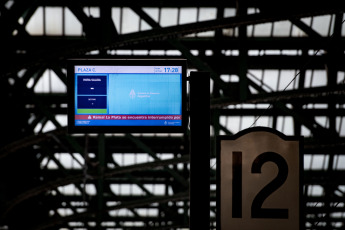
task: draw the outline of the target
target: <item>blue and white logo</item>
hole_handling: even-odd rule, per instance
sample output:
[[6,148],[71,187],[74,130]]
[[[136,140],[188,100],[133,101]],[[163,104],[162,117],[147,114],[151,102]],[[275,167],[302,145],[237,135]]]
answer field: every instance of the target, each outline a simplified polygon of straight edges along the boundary
[[130,94],[129,92],[129,96],[132,100],[133,99],[136,97],[136,93],[135,93],[134,89],[131,89]]

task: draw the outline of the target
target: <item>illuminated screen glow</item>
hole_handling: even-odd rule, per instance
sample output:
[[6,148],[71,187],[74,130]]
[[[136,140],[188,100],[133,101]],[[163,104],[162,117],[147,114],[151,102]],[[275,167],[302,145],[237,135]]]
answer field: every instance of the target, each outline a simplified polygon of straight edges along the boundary
[[181,132],[184,127],[185,93],[185,72],[186,66],[184,60],[174,60],[169,62],[168,60],[154,60],[146,61],[142,60],[132,61],[111,61],[99,60],[95,61],[87,60],[79,60],[69,67],[69,78],[73,78],[70,87],[72,87],[72,100],[69,109],[69,129],[73,132],[118,132],[116,131],[125,132]]

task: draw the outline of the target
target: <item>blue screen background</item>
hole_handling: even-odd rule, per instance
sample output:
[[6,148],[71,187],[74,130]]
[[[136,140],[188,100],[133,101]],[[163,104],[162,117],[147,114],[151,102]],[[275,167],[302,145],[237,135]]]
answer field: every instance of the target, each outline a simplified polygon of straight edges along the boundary
[[109,114],[128,114],[167,115],[179,115],[182,113],[181,96],[182,98],[181,89],[181,74],[109,74],[108,79],[109,79],[108,86],[108,108]]

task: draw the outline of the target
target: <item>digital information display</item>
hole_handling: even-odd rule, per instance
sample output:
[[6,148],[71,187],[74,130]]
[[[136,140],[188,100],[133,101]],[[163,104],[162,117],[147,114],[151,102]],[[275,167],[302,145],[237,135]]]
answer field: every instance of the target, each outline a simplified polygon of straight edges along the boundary
[[125,60],[127,61],[120,60],[80,60],[76,61],[69,67],[68,72],[74,72],[69,74],[69,78],[73,78],[73,82],[68,86],[72,88],[72,94],[69,94],[72,99],[70,106],[72,106],[73,110],[69,107],[69,129],[73,132],[156,132],[178,132],[182,131],[184,126],[185,95],[185,73],[186,69],[185,60],[174,60],[170,61],[165,60]]

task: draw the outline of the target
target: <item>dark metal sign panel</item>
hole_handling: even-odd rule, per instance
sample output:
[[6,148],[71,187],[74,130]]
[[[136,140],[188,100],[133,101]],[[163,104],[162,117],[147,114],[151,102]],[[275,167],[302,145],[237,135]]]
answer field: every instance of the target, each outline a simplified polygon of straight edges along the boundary
[[262,127],[255,127],[243,131],[233,136],[218,136],[217,142],[217,228],[223,230],[278,230],[296,230],[301,228],[301,187],[302,157],[300,152],[301,146],[301,137],[290,137],[270,128]]

